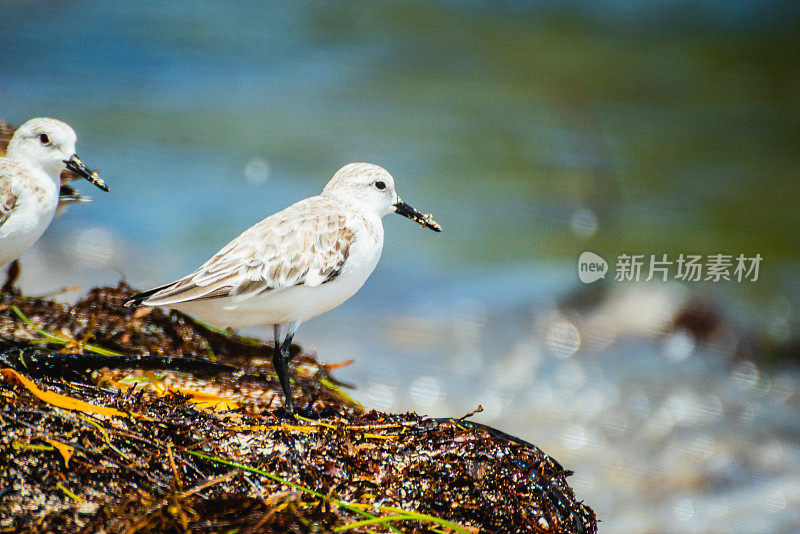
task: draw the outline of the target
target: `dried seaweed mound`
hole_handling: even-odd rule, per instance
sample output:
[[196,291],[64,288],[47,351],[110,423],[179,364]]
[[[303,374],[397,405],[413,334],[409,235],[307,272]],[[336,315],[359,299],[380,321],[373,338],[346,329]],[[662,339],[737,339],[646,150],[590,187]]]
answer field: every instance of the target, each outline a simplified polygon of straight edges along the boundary
[[293,372],[298,405],[307,407],[313,418],[292,417],[281,411],[280,387],[268,357],[272,348],[260,342],[211,329],[177,313],[167,315],[159,310],[133,311],[121,305],[133,292],[124,285],[96,289],[74,306],[5,295],[0,302],[0,448],[0,531],[119,532],[484,532],[595,533],[596,523],[592,509],[576,501],[565,479],[570,473],[533,445],[467,420],[426,419],[414,414],[367,413],[344,393],[327,368],[296,347]]

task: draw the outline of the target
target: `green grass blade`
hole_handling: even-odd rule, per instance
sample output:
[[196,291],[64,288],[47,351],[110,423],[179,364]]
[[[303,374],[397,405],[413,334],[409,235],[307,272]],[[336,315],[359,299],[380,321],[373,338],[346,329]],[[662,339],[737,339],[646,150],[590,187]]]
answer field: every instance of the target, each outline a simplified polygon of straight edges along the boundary
[[60,336],[51,334],[43,330],[37,326],[14,305],[12,305],[11,308],[14,313],[28,326],[34,330],[41,335],[53,340],[53,341],[65,343],[69,341],[65,338]]
[[319,378],[319,383],[342,397],[343,399],[364,410],[363,406],[340,388],[329,380],[323,377]]
[[[45,331],[37,326],[14,305],[10,306],[14,313],[28,326],[39,334],[45,337],[43,338],[32,339],[30,343],[52,343],[61,345],[65,345],[73,341],[58,334],[52,334]],[[100,355],[109,356],[124,356],[124,354],[97,346],[90,344],[83,344],[83,348]]]
[[338,527],[333,528],[333,532],[342,532],[363,526],[381,523],[385,525],[385,522],[394,521],[415,520],[416,518],[410,515],[392,515],[386,516],[372,518],[359,521]]
[[416,520],[432,522],[449,528],[461,534],[469,534],[469,532],[461,526],[446,520],[418,512],[408,511],[398,508],[386,506],[379,506],[379,510],[387,511],[408,516]]
[[[186,451],[187,453],[197,457],[231,466],[269,478],[280,483],[297,489],[321,499],[327,500],[336,506],[370,519],[380,519],[343,501],[326,496],[314,490],[282,478],[271,473],[234,462],[195,451]],[[384,525],[397,534],[403,534],[399,530],[388,524]]]

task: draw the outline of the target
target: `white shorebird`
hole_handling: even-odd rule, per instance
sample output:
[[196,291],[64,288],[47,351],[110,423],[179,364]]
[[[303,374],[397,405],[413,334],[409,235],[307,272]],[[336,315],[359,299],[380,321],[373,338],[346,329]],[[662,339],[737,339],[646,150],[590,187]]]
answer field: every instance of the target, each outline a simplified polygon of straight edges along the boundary
[[431,216],[420,213],[401,200],[396,193],[392,176],[380,166],[366,163],[353,163],[340,168],[319,195],[305,199],[259,222],[238,236],[194,272],[174,282],[133,296],[125,305],[165,306],[195,315],[205,321],[219,326],[237,328],[259,325],[273,325],[275,343],[272,357],[290,412],[294,409],[288,374],[288,364],[293,336],[301,323],[341,304],[359,290],[376,266],[382,251],[384,236],[382,217],[390,213],[397,213],[437,232],[442,230]]
[[[66,169],[86,179],[104,191],[108,191],[106,184],[95,172],[88,169],[75,153],[76,134],[69,125],[51,118],[35,118],[26,122],[15,131],[9,142],[5,157],[0,158],[0,266],[14,262],[39,239],[51,222],[58,206],[62,171]],[[11,289],[16,272],[15,265],[10,269],[9,279],[3,289]]]
[[[91,202],[92,198],[82,194],[77,191],[69,184],[73,181],[84,177],[68,169],[64,169],[60,174],[61,182],[58,204],[55,215],[57,217],[64,212],[67,207],[76,203],[84,203]],[[5,157],[8,144],[13,136],[18,127],[5,121],[0,118],[0,157]]]

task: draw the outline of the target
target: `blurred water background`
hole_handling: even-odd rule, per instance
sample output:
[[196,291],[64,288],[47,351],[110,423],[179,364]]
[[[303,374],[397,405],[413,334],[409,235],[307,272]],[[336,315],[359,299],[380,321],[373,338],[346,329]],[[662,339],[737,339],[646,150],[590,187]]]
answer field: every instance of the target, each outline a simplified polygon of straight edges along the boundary
[[[316,194],[337,168],[353,160],[380,163],[394,175],[403,198],[422,211],[434,213],[446,232],[434,235],[399,217],[386,217],[386,248],[378,269],[354,299],[301,327],[295,340],[327,362],[355,361],[336,375],[358,386],[353,395],[369,407],[459,417],[482,405],[475,418],[536,443],[571,470],[575,492],[598,512],[601,532],[800,532],[800,333],[800,208],[800,7],[792,2],[672,0],[590,2],[566,1],[526,2],[325,3],[0,2],[0,117],[18,124],[32,116],[57,116],[77,129],[79,155],[111,184],[110,195],[79,184],[96,202],[72,208],[23,259],[22,287],[27,294],[41,294],[74,284],[114,283],[122,277],[141,289],[182,276],[251,224],[305,196]],[[762,254],[757,282],[615,282],[612,276],[588,286],[577,280],[577,258],[588,249],[612,262],[621,254]]]

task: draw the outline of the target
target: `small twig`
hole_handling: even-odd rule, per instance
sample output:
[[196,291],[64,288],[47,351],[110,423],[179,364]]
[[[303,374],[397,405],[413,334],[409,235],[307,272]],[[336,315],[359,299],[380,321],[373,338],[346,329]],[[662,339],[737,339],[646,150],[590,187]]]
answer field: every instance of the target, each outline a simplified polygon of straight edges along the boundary
[[177,495],[181,498],[186,498],[207,488],[230,479],[240,473],[240,470],[236,469],[225,474],[215,478],[207,481],[192,488]]
[[170,465],[173,471],[176,487],[181,490],[183,489],[183,485],[178,473],[176,465],[174,458],[172,445],[171,442],[167,442],[166,446]]
[[77,285],[73,285],[71,286],[67,286],[45,293],[36,296],[30,297],[31,299],[42,300],[50,298],[68,292],[77,291],[82,289],[82,287]]
[[483,412],[484,410],[482,407],[482,405],[478,405],[476,409],[469,413],[463,416],[458,419],[459,421],[463,421],[475,415],[475,414]]

